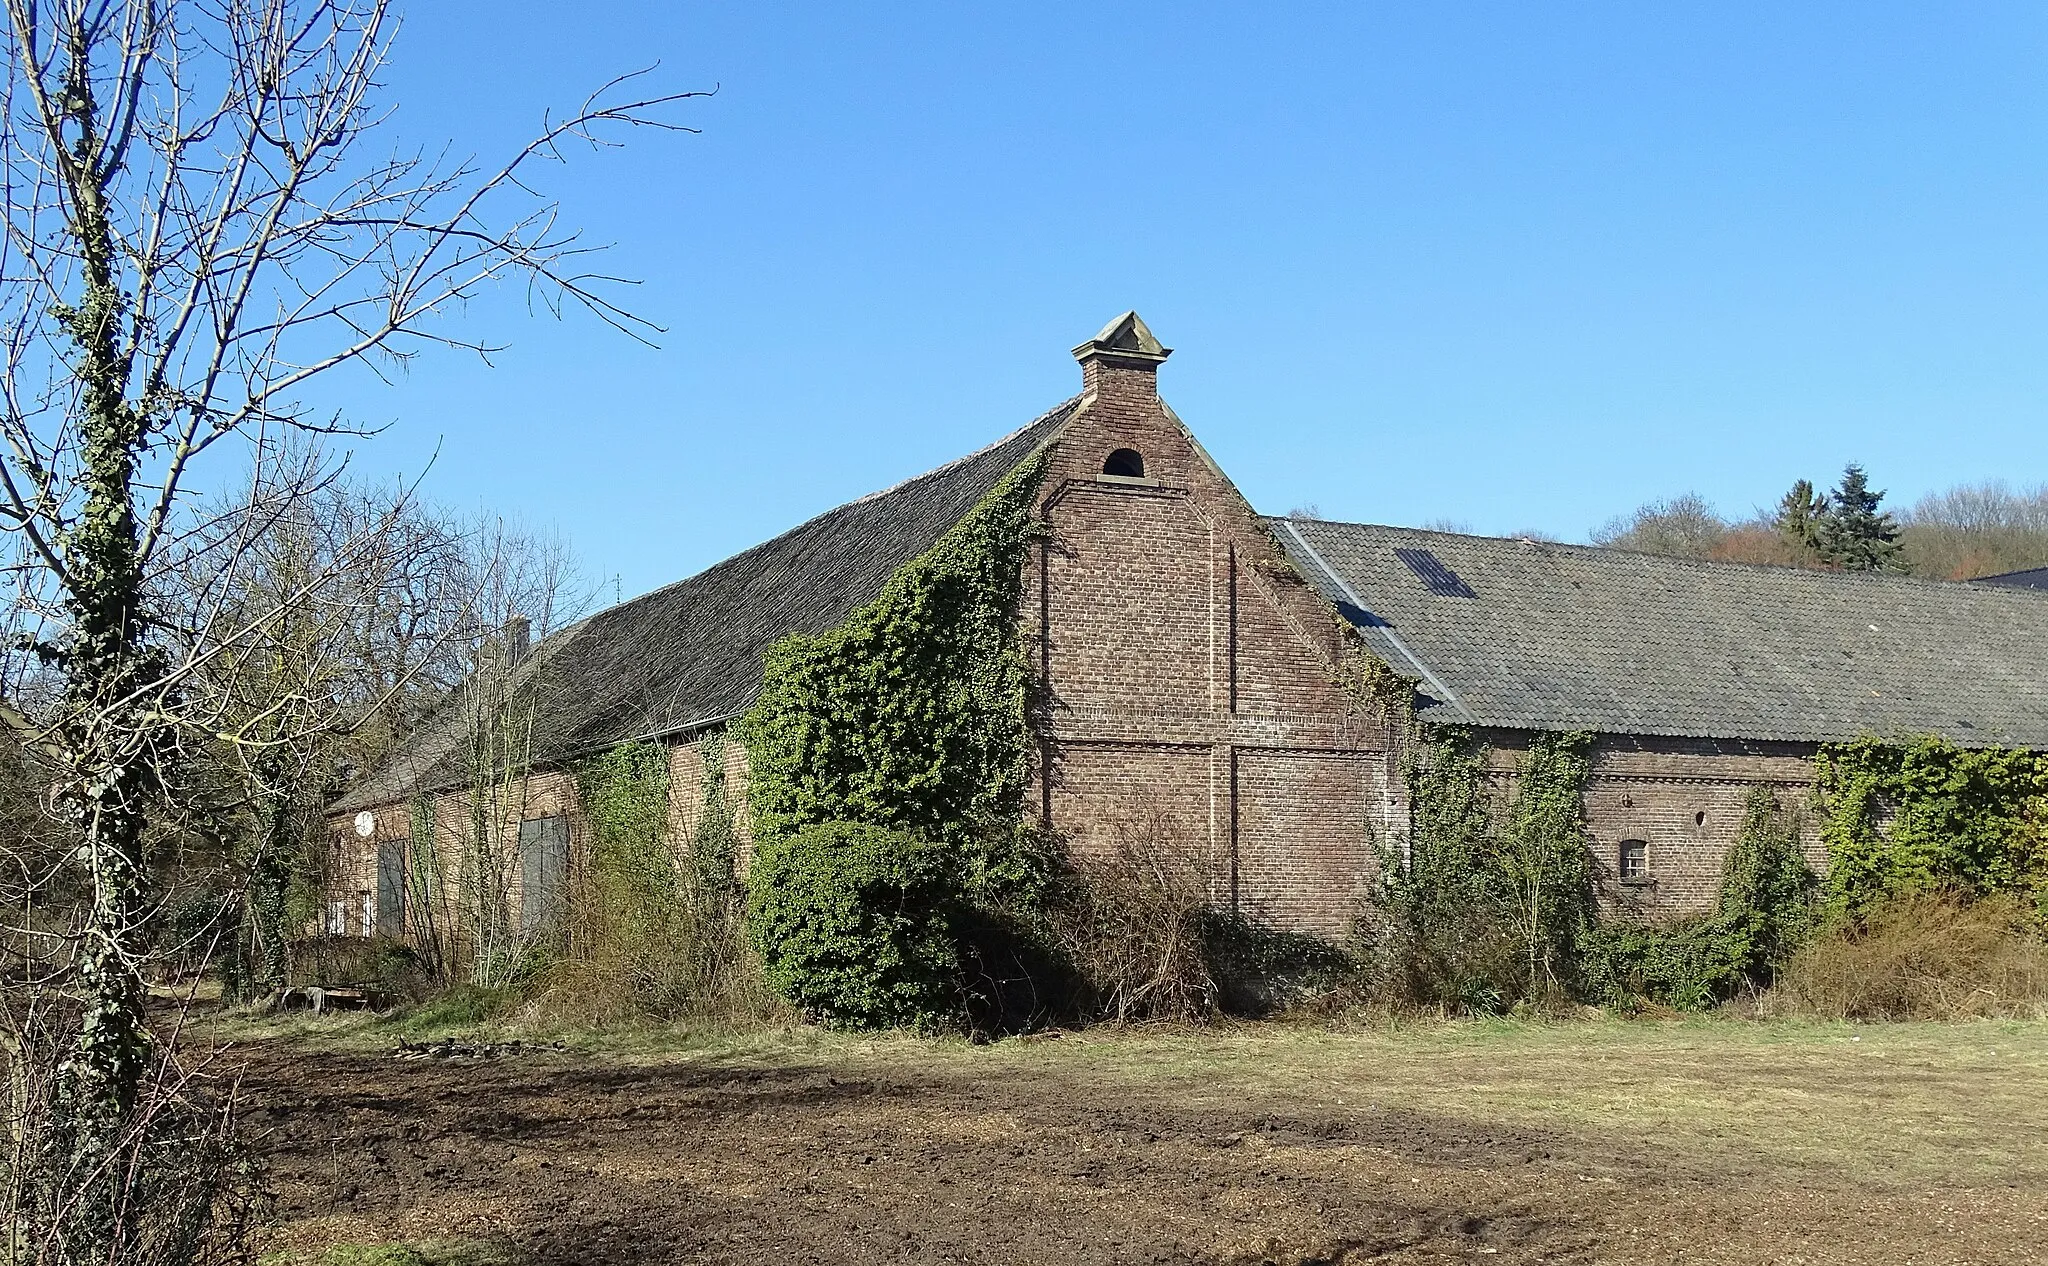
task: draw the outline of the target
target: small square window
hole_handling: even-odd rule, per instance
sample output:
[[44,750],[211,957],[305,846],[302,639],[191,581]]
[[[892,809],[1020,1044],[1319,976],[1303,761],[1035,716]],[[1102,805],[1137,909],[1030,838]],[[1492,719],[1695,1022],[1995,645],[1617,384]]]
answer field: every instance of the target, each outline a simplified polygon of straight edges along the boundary
[[1625,881],[1643,881],[1649,878],[1646,842],[1638,840],[1626,840],[1619,843],[1618,870],[1620,878]]

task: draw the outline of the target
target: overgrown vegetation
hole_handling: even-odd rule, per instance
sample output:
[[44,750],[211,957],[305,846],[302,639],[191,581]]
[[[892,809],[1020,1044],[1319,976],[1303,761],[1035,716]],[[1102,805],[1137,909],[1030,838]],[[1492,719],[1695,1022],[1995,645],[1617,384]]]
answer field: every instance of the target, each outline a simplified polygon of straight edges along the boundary
[[1966,899],[2008,893],[2048,921],[2048,754],[1995,748],[1965,749],[1930,736],[1903,745],[1868,739],[1825,747],[1815,761],[1824,812],[1821,829],[1830,859],[1823,904],[1830,921],[1859,921],[1887,897],[1946,890]]
[[705,766],[698,795],[703,807],[693,832],[683,832],[673,813],[668,748],[649,742],[625,743],[581,764],[576,782],[588,830],[588,864],[570,904],[564,949],[545,973],[544,1009],[594,1023],[640,1016],[737,1018],[760,1013],[762,997],[744,944],[740,885],[736,876],[731,811],[725,795],[723,738],[714,734],[698,745]]
[[1653,924],[1626,917],[1607,919],[1588,928],[1581,942],[1580,982],[1583,995],[1595,1001],[1625,1005],[1645,1000],[1686,1010],[1703,1010],[1729,998],[1744,987],[1768,987],[1785,961],[1804,943],[1812,927],[1814,879],[1800,848],[1797,823],[1767,786],[1751,791],[1736,840],[1726,860],[1715,907],[1710,914]]
[[1590,736],[1574,733],[1538,735],[1525,752],[1503,806],[1489,777],[1486,749],[1460,727],[1426,727],[1410,746],[1407,767],[1413,817],[1407,837],[1382,850],[1381,883],[1360,935],[1374,989],[1392,1001],[1484,1012],[1551,1003],[1568,996],[1579,939],[1592,920],[1593,886],[1583,807]]
[[1412,818],[1404,851],[1388,850],[1378,906],[1363,927],[1368,989],[1381,1000],[1477,1013],[1570,996],[1598,1003],[1704,1009],[1746,992],[1767,1009],[1854,1019],[2025,1013],[2039,1001],[2044,889],[2048,889],[2048,756],[2001,749],[1959,749],[1934,737],[1897,745],[1873,739],[1828,746],[1818,757],[1821,833],[1830,861],[1824,888],[1807,867],[1797,812],[1765,787],[1752,791],[1711,912],[1656,923],[1631,912],[1622,893],[1611,916],[1597,919],[1578,806],[1585,773],[1583,748],[1566,738],[1540,743],[1525,756],[1510,799],[1489,784],[1487,752],[1460,729],[1439,727],[1422,732],[1408,770]]
[[[964,1020],[973,989],[961,978],[945,1003],[922,965],[938,970],[937,941],[974,934],[975,945],[954,945],[953,962],[978,964],[977,980],[1000,988],[1047,893],[1054,875],[1050,850],[1021,827],[1021,799],[1029,772],[1028,675],[1015,622],[1034,496],[1045,464],[1039,455],[1017,467],[926,552],[893,574],[878,597],[826,634],[785,637],[765,657],[764,690],[737,730],[750,758],[749,790],[758,859],[750,875],[752,935],[778,989],[813,1012],[852,1025],[899,1014],[923,1026]],[[912,959],[874,962],[870,980],[855,979],[862,962],[809,944],[782,943],[815,921],[817,929],[863,927],[839,906],[847,893],[900,883],[928,904],[921,912],[902,906],[888,916],[925,920],[925,933],[891,922],[887,936],[917,949]],[[832,995],[796,981],[793,963],[829,964]],[[811,916],[790,903],[798,898],[826,903]]]
[[955,860],[943,844],[912,832],[862,823],[832,822],[806,825],[763,843],[750,872],[749,924],[770,986],[812,1018],[836,1027],[938,1029],[955,1025],[963,1017],[959,923],[964,895]]
[[1754,793],[1726,866],[1717,908],[1709,915],[1657,924],[1626,916],[1599,918],[1583,811],[1589,741],[1584,735],[1543,735],[1523,756],[1509,792],[1489,778],[1489,752],[1461,727],[1427,727],[1418,734],[1407,765],[1412,821],[1408,836],[1383,852],[1380,891],[1360,930],[1366,991],[1383,1002],[1473,1013],[1498,1012],[1519,1005],[1551,1005],[1571,997],[1615,1004],[1643,1000],[1692,1009],[1714,1005],[1747,982],[1763,985],[1807,934],[1813,879],[1800,852],[1796,826],[1766,788]]
[[1207,875],[1189,833],[1156,803],[1143,803],[1131,813],[1107,823],[1100,847],[1086,856],[1075,859],[1053,913],[1054,937],[1074,971],[1075,1007],[1082,1014],[1120,1022],[1139,1019],[1205,1019],[1217,1011],[1222,991],[1210,947],[1216,918]]
[[2048,1018],[2048,946],[2038,933],[2036,911],[2007,892],[1971,900],[1951,891],[1905,891],[1865,909],[1860,917],[1830,926],[1786,965],[1768,1008],[1771,1012],[1828,1019],[1882,1020],[1957,1020],[1985,1017]]

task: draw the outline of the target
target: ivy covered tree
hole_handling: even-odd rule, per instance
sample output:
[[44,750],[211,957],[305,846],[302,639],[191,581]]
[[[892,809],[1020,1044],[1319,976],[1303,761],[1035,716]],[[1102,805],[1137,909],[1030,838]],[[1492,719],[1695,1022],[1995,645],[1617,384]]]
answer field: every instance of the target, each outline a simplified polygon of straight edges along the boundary
[[[218,6],[171,0],[6,0],[4,104],[0,104],[0,434],[0,517],[12,547],[14,679],[23,745],[47,755],[68,862],[9,901],[34,913],[38,962],[12,974],[6,1013],[15,1144],[5,1173],[13,1247],[39,1262],[192,1261],[214,1196],[196,1188],[179,1195],[159,1180],[204,1151],[153,1096],[177,1084],[143,1010],[160,908],[154,857],[186,745],[217,740],[230,708],[206,689],[206,666],[235,649],[260,656],[333,569],[296,581],[267,609],[217,613],[197,636],[167,637],[158,597],[207,530],[191,491],[229,473],[207,467],[231,451],[265,462],[280,434],[347,430],[308,396],[325,374],[441,344],[488,350],[433,320],[495,282],[514,279],[629,330],[640,328],[577,263],[583,250],[526,182],[527,170],[600,124],[643,125],[666,99],[594,98],[495,170],[369,146],[388,111],[377,93],[395,24],[385,0],[257,0]],[[277,745],[274,714],[230,739]],[[285,489],[286,505],[318,488],[318,478]]]
[[1901,554],[1900,531],[1891,514],[1878,509],[1885,493],[1869,489],[1865,471],[1856,463],[1848,464],[1836,489],[1827,498],[1825,514],[1819,519],[1816,543],[1823,560],[1845,571],[1905,571],[1907,566]]

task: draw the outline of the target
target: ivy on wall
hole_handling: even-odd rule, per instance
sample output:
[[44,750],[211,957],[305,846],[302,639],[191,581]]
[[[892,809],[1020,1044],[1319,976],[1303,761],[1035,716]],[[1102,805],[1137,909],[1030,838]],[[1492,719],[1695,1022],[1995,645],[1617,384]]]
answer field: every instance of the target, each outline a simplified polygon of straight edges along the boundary
[[589,832],[590,889],[597,906],[590,913],[605,921],[603,933],[627,944],[659,939],[674,914],[680,880],[676,852],[669,839],[669,769],[667,748],[651,742],[626,742],[586,761],[576,770],[579,794]]
[[1812,925],[1814,877],[1805,862],[1796,823],[1768,787],[1756,787],[1747,799],[1743,821],[1726,861],[1714,911],[1706,915],[1653,924],[1623,918],[1590,926],[1581,941],[1580,982],[1583,995],[1596,1002],[1621,1005],[1646,1000],[1688,1010],[1705,1009],[1732,996],[1746,984],[1764,985],[1806,940]]
[[[1034,532],[1030,511],[1046,465],[1043,453],[1018,466],[926,552],[894,573],[878,597],[825,634],[788,636],[767,650],[762,694],[737,727],[751,762],[748,789],[756,838],[765,849],[803,825],[849,820],[910,831],[952,846],[973,871],[1003,872],[1012,866],[991,843],[1015,837],[1028,772],[1027,667],[1016,625],[1026,548]],[[1021,880],[1020,874],[976,873],[969,878],[997,882]]]
[[1813,878],[1801,852],[1796,825],[1767,787],[1753,793],[1724,871],[1717,907],[1710,915],[1658,923],[1598,916],[1583,797],[1590,774],[1590,735],[1571,733],[1538,736],[1519,763],[1512,796],[1503,800],[1488,777],[1489,750],[1462,727],[1420,727],[1404,772],[1410,795],[1411,825],[1404,853],[1385,857],[1375,949],[1381,978],[1402,1001],[1486,1012],[1517,1002],[1573,997],[1612,1004],[1646,999],[1683,1008],[1711,1006],[1748,981],[1763,982],[1804,941],[1811,923]]
[[737,836],[734,811],[728,795],[726,769],[726,737],[722,732],[710,734],[701,741],[700,752],[703,768],[700,792],[700,811],[697,826],[689,841],[689,861],[696,875],[696,890],[710,900],[727,904],[735,893],[737,872]]
[[2048,754],[2006,749],[1964,749],[1930,736],[1900,744],[1870,738],[1824,747],[1816,758],[1824,840],[1830,857],[1822,904],[1830,921],[1859,919],[1876,903],[1894,894],[1952,888],[1970,897],[2010,892],[2030,901],[2048,917]]
[[1412,813],[1405,851],[1384,856],[1377,917],[1369,939],[1376,972],[1402,1001],[1483,1011],[1561,996],[1569,988],[1578,940],[1591,918],[1591,866],[1583,808],[1591,736],[1575,733],[1539,735],[1522,757],[1511,798],[1502,807],[1488,773],[1489,750],[1463,727],[1418,726],[1404,763]]
[[766,974],[778,991],[816,1017],[851,1026],[956,1024],[973,1007],[966,963],[985,978],[1012,913],[1034,909],[1053,878],[1049,854],[1022,826],[1022,800],[1029,774],[1028,667],[1016,624],[1026,551],[1035,531],[1031,512],[1046,464],[1041,453],[1013,470],[926,552],[897,570],[874,600],[822,635],[789,635],[767,650],[762,693],[735,729],[749,756],[748,789],[757,854],[749,879],[749,926]]
[[1525,951],[1529,997],[1556,996],[1567,989],[1581,931],[1592,922],[1592,863],[1583,796],[1590,773],[1591,734],[1570,732],[1539,735],[1531,742],[1520,763],[1499,864],[1512,902],[1512,918]]

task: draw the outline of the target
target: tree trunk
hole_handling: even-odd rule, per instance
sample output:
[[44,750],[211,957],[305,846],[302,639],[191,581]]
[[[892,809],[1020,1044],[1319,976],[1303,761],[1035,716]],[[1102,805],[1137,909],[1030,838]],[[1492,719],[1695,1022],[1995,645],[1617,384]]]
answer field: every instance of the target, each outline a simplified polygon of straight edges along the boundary
[[72,1152],[68,1172],[94,1188],[64,1221],[73,1256],[87,1260],[121,1242],[118,1172],[94,1172],[113,1161],[119,1136],[131,1125],[150,1052],[142,966],[152,886],[143,853],[145,805],[156,786],[155,705],[146,695],[160,675],[144,647],[138,533],[131,499],[142,424],[126,398],[131,361],[119,342],[123,300],[106,200],[112,174],[99,167],[98,111],[89,81],[89,34],[80,20],[71,32],[65,111],[75,140],[62,173],[81,264],[81,304],[62,315],[76,348],[84,506],[62,541],[70,635],[61,652],[66,680],[65,719],[58,736],[66,760],[61,798],[78,825],[89,897],[81,920],[75,974],[80,1019],[72,1050],[57,1070],[53,1099],[56,1143]]
[[289,960],[287,937],[287,909],[296,845],[296,798],[273,767],[263,782],[269,789],[270,803],[262,839],[251,863],[246,900],[254,953],[251,961],[252,994],[259,995],[280,989],[287,983]]

